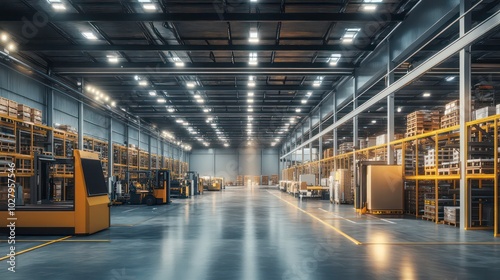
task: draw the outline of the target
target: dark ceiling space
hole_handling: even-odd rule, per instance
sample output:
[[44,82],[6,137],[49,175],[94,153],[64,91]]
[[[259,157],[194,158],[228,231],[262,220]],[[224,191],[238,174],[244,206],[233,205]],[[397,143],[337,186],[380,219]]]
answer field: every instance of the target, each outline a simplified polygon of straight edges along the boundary
[[[211,146],[239,146],[248,140],[266,147],[277,144],[347,77],[352,76],[361,63],[407,15],[419,1],[413,0],[386,0],[376,4],[376,11],[366,11],[367,1],[359,0],[303,1],[279,0],[237,1],[192,0],[188,1],[88,0],[3,0],[0,15],[0,31],[10,34],[17,43],[16,57],[43,72],[49,73],[62,82],[75,87],[78,82],[83,82],[83,93],[93,99],[98,91],[102,94],[100,100],[93,100],[98,104],[106,104],[105,96],[114,102],[113,112],[142,120],[174,135],[177,139],[196,147]],[[396,106],[404,108],[397,115],[396,125],[400,130],[404,124],[404,115],[414,109],[441,106],[454,99],[458,88],[458,81],[446,82],[446,77],[458,74],[457,63],[458,57],[452,57],[441,67],[435,69],[397,94]],[[473,75],[478,82],[487,72],[491,80],[499,81],[498,67],[500,35],[496,32],[473,46]],[[395,80],[457,37],[457,27],[453,26],[395,70]],[[359,116],[359,127],[364,129],[360,136],[384,132],[386,109],[382,106]],[[473,19],[476,23],[498,8],[498,1],[489,0],[482,3],[474,10]],[[360,105],[386,86],[383,80],[365,89],[357,101]],[[352,43],[346,44],[344,36],[353,28],[359,30]],[[440,104],[418,98],[424,91],[430,91]],[[339,137],[349,137],[349,129],[339,130]],[[258,42],[249,42],[254,33],[258,35]],[[27,27],[25,21],[19,19],[26,19],[34,25]],[[65,6],[57,11],[53,5]],[[340,54],[337,63],[330,64]],[[376,125],[372,123],[373,118],[378,120]],[[347,104],[345,110],[353,107]]]

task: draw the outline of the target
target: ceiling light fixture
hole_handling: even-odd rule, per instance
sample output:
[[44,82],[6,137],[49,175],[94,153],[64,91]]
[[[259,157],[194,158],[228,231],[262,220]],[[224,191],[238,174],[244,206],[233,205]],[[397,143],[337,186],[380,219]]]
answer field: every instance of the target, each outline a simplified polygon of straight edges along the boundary
[[148,84],[149,83],[145,80],[141,80],[137,83],[141,86],[147,86]]
[[16,49],[16,45],[14,43],[10,43],[9,45],[8,43],[7,50],[10,51],[15,51]]
[[402,111],[402,107],[398,107],[397,110],[398,113]]
[[208,113],[210,110],[206,108],[205,109],[204,107],[203,112]]
[[171,113],[172,113],[176,110],[173,108],[168,108],[167,111]]
[[302,109],[298,108],[294,110],[296,111],[294,112],[300,113],[302,111],[300,110]]
[[164,98],[158,98],[157,101],[159,103],[166,103],[166,99]]
[[358,34],[360,30],[360,28],[347,28],[341,40],[342,40],[342,43],[352,43],[355,38]]
[[156,96],[156,91],[149,91],[149,95],[152,96]]
[[194,88],[196,86],[195,82],[186,82],[186,86],[189,88]]
[[306,104],[307,102],[307,100],[306,99],[302,99],[301,102],[302,104]]
[[377,120],[372,120],[371,123],[375,124],[376,122],[377,124]]
[[66,8],[64,4],[60,3],[54,3],[53,5],[52,3],[52,8],[57,11],[62,11],[66,10]]
[[341,54],[331,54],[330,59],[329,57],[329,61],[328,61],[330,66],[336,66],[338,63],[341,57]]
[[430,97],[431,95],[431,93],[425,92],[424,94],[423,92],[423,97]]
[[176,67],[184,67],[185,65],[185,64],[181,59],[177,57],[173,57],[173,60]]
[[116,102],[114,101],[112,101],[111,104],[112,107],[116,107]]
[[253,76],[249,76],[248,86],[250,87],[254,87],[256,85],[255,81],[255,77]]
[[312,92],[310,91],[306,93],[306,96],[309,97],[312,95]]
[[150,10],[148,11],[156,10],[156,5],[154,4],[143,4],[142,6],[144,10]]
[[108,62],[113,63],[118,63],[119,61],[117,56],[111,55],[107,55],[108,61]]
[[7,42],[9,38],[9,37],[6,33],[2,33],[0,37],[2,42]]
[[247,110],[249,112],[253,112],[253,109],[250,105]]
[[90,32],[83,32],[81,33],[86,39],[91,40],[97,40],[97,38],[94,33]]
[[254,95],[254,92],[248,92],[248,96],[251,97],[255,96]]
[[258,57],[257,53],[253,52],[249,54],[249,65],[252,65],[253,66],[258,64]]
[[250,98],[246,101],[249,103],[253,103],[255,101],[251,98]]
[[444,79],[448,82],[454,81],[453,80],[457,77],[454,76],[449,76]]
[[204,103],[204,100],[200,98],[201,99],[196,99],[196,102],[199,103]]
[[181,119],[178,119],[177,118],[176,123],[182,123],[185,122]]
[[257,28],[250,28],[249,36],[249,40],[247,40],[251,43],[258,43],[259,41],[259,37]]

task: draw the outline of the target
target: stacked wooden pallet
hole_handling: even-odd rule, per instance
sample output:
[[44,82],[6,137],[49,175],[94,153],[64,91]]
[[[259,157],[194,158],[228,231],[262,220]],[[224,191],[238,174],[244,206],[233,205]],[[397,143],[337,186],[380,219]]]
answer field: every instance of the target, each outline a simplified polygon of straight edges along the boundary
[[279,176],[277,175],[271,175],[271,184],[276,185],[278,184],[279,180]]
[[35,123],[36,124],[42,124],[42,111],[34,108],[31,108],[31,122]]
[[446,128],[458,125],[459,123],[459,100],[455,100],[445,105],[445,109],[444,114],[441,118],[440,124],[440,128]]
[[261,184],[264,185],[269,185],[269,176],[263,175],[262,174]]
[[353,150],[353,146],[352,142],[345,142],[339,145],[339,151],[338,149],[339,154],[344,154],[352,151]]
[[244,179],[243,175],[238,175],[236,181],[236,186],[243,186],[244,184]]
[[331,147],[330,149],[326,149],[323,154],[323,158],[328,158],[333,156],[333,150]]
[[18,115],[18,119],[29,122],[30,120],[31,122],[31,107],[27,106],[23,104],[18,104],[18,109],[17,107]]
[[414,112],[407,115],[407,126],[406,137],[410,137],[427,132],[439,129],[440,123],[440,111],[423,110],[419,110]]
[[437,156],[435,149],[430,149],[427,154],[427,155],[424,156],[424,164],[426,175],[435,175],[436,159],[436,155],[438,160],[437,164],[440,169],[444,168],[443,164],[452,162],[454,160],[456,152],[454,149],[448,148],[442,148],[437,151]]
[[456,206],[445,206],[444,209],[444,223],[457,226],[459,223],[460,211],[460,207]]

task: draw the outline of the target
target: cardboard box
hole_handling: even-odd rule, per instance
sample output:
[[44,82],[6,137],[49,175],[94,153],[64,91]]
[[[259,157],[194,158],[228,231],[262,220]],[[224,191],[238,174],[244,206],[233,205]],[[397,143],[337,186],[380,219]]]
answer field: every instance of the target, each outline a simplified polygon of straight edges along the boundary
[[475,111],[474,110],[474,114],[475,120],[477,120],[491,116],[496,114],[496,108],[491,106],[489,106],[487,107],[481,108]]
[[10,100],[8,101],[9,103],[9,107],[17,108],[18,107],[18,103],[14,101]]
[[31,108],[31,113],[32,115],[42,117],[42,111],[34,108]]
[[21,114],[23,112],[31,114],[31,107],[27,106],[23,104],[18,104],[17,109],[18,109],[18,113]]
[[0,105],[7,106],[8,108],[9,104],[9,100],[3,97],[0,97]]
[[386,141],[387,135],[385,134],[383,134],[376,137],[376,145],[382,145],[386,143]]

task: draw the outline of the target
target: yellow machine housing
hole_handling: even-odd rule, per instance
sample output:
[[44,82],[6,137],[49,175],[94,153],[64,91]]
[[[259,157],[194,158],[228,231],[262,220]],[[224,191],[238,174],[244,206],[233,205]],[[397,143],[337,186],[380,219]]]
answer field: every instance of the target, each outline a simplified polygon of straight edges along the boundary
[[[110,218],[109,199],[100,161],[97,154],[78,150],[74,150],[74,174],[75,188],[74,207],[70,208],[58,208],[56,204],[47,204],[27,206],[18,206],[15,211],[16,225],[16,233],[21,234],[37,235],[58,234],[72,234],[85,235],[92,234],[110,227]],[[2,209],[0,212],[0,219],[5,223],[10,216],[8,211]],[[2,229],[6,228],[3,223]],[[98,184],[96,185],[86,185],[88,184]]]

